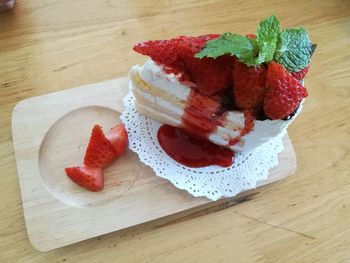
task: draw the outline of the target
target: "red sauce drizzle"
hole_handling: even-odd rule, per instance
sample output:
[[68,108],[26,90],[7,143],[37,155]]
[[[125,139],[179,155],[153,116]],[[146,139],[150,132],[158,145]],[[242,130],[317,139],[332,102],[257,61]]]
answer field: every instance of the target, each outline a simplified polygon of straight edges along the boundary
[[182,117],[182,125],[184,129],[193,134],[202,138],[207,139],[209,135],[216,131],[218,125],[222,124],[222,119],[218,113],[220,111],[221,103],[220,98],[210,97],[204,96],[197,92],[191,91],[187,101],[183,116]]
[[211,143],[208,139],[209,135],[216,131],[218,125],[223,125],[223,115],[217,113],[220,112],[221,103],[220,98],[209,98],[193,91],[189,95],[182,119],[182,128],[177,128],[167,125],[162,125],[158,131],[158,140],[162,148],[167,154],[178,162],[186,166],[193,167],[203,167],[211,165],[217,165],[225,167],[232,165],[234,153],[230,149]]
[[[176,161],[184,165],[191,167],[202,167],[212,165],[217,165],[225,167],[232,165],[234,158],[234,153],[229,149],[215,144],[208,141],[208,136],[216,131],[218,125],[224,126],[226,119],[226,114],[221,107],[221,98],[217,97],[210,97],[204,96],[197,92],[191,91],[182,118],[182,127],[178,128],[167,125],[162,125],[158,131],[158,141],[165,152]],[[244,111],[245,120],[244,127],[240,132],[239,136],[234,138],[229,141],[229,145],[233,145],[239,143],[242,137],[251,131],[254,126],[254,116],[252,111]]]
[[201,138],[194,136],[185,130],[180,128],[173,127],[169,125],[162,125],[158,131],[157,137],[160,144],[163,149],[171,158],[184,165],[190,167],[203,167],[211,165],[218,165],[224,167],[232,165],[234,158],[234,153],[229,149],[212,143],[206,139]]

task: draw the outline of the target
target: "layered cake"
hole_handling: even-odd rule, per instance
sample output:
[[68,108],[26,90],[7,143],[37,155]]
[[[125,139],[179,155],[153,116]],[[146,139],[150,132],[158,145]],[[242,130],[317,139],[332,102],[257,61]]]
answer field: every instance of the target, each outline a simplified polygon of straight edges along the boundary
[[[276,17],[272,16],[260,22],[256,33],[245,36],[230,33],[205,35],[196,37],[182,36],[168,40],[160,40],[144,41],[134,46],[134,51],[150,57],[143,65],[135,65],[130,72],[130,88],[135,100],[135,108],[141,113],[166,125],[159,130],[165,130],[172,141],[174,136],[194,137],[202,145],[206,141],[226,149],[233,151],[250,151],[282,133],[300,112],[302,103],[307,93],[302,81],[309,68],[310,60],[316,46],[312,44],[304,28],[281,29]],[[158,133],[161,145],[169,153],[166,143],[161,143],[163,135]],[[172,126],[179,130],[169,132]],[[219,151],[212,146],[209,151]],[[171,143],[176,146],[176,140]]]

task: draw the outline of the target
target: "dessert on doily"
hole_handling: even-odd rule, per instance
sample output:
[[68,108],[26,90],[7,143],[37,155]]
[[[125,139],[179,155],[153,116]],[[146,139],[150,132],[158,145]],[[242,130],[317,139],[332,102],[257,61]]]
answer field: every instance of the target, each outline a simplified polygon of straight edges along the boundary
[[195,37],[182,36],[167,40],[146,41],[135,45],[134,50],[150,58],[142,65],[135,65],[130,72],[129,94],[123,99],[125,108],[120,118],[125,126],[118,125],[105,135],[99,125],[94,127],[84,160],[84,165],[66,168],[66,173],[74,182],[91,191],[100,191],[103,187],[103,168],[122,154],[127,146],[138,155],[141,161],[152,168],[157,176],[167,179],[179,189],[183,189],[195,196],[205,196],[212,200],[233,196],[240,192],[254,188],[258,182],[266,179],[271,168],[278,164],[278,155],[283,149],[282,139],[288,126],[300,112],[307,92],[302,82],[309,69],[310,60],[316,47],[310,40],[305,28],[280,29],[280,24],[276,17],[272,16],[259,23],[256,34],[242,35],[227,33],[221,35],[213,34]]
[[[227,166],[232,164],[232,152],[250,151],[283,133],[301,109],[301,104],[308,93],[302,83],[302,81],[309,68],[310,60],[316,46],[312,44],[305,28],[293,28],[281,30],[278,18],[271,16],[259,24],[256,34],[244,36],[230,33],[205,35],[196,37],[181,36],[168,40],[156,40],[142,42],[134,46],[134,51],[150,57],[142,66],[136,65],[130,70],[130,88],[137,111],[164,124],[158,131],[158,140],[163,150],[178,162],[191,167],[199,167],[212,164]],[[198,152],[221,152],[221,158],[207,162],[185,161],[196,153],[196,149],[201,148]],[[191,140],[196,141],[193,147]],[[207,144],[208,141],[215,145]]]

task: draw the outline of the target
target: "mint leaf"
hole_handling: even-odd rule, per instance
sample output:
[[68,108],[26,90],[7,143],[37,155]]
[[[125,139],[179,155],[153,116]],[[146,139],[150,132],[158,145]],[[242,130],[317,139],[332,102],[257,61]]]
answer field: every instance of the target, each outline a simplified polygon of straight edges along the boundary
[[298,28],[294,29],[286,29],[282,31],[279,35],[275,53],[274,56],[274,60],[284,65],[286,69],[292,72],[296,72],[306,67],[310,62],[311,57],[315,51],[316,45],[313,45],[310,40],[306,29],[302,28]]
[[230,33],[225,33],[218,38],[207,42],[203,49],[194,56],[201,59],[205,57],[216,58],[220,56],[227,55],[237,56],[238,60],[249,66],[256,66],[263,63],[267,63],[273,60],[283,65],[288,71],[295,72],[301,70],[309,64],[316,46],[312,44],[305,28],[288,29],[281,31],[279,20],[275,16],[272,16],[260,22],[257,31],[256,39]]
[[258,27],[257,30],[257,42],[259,49],[259,61],[264,62],[268,62],[272,60],[275,52],[278,36],[281,30],[280,27],[280,23],[278,19],[274,16],[270,16],[270,17],[260,22]]
[[216,58],[220,56],[229,54],[230,55],[234,55],[241,61],[247,64],[252,66],[257,65],[256,59],[255,59],[258,54],[258,47],[255,39],[248,38],[248,37],[230,33],[224,33],[218,38],[207,42],[203,49],[195,55],[196,58],[200,58],[207,57]]

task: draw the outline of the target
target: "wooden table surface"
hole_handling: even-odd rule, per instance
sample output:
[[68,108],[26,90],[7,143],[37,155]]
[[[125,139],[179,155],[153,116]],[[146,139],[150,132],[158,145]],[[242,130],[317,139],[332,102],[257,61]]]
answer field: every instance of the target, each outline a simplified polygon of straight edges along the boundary
[[[7,262],[198,262],[350,262],[350,75],[350,4],[349,0],[329,1],[194,1],[125,1],[41,0],[21,1],[17,0],[13,11],[0,14],[0,193],[0,262]],[[142,226],[120,233],[113,233],[46,253],[36,251],[30,244],[26,232],[11,135],[11,112],[17,102],[30,97],[123,76],[127,74],[131,66],[145,59],[131,51],[133,43],[146,39],[168,38],[179,35],[197,35],[215,32],[220,33],[228,31],[246,34],[254,31],[258,21],[272,14],[278,15],[284,27],[302,25],[308,28],[312,39],[318,46],[306,83],[309,93],[303,112],[288,130],[296,151],[298,162],[297,174],[281,182],[262,188],[258,194],[239,204],[216,212],[212,209],[171,224]]]

